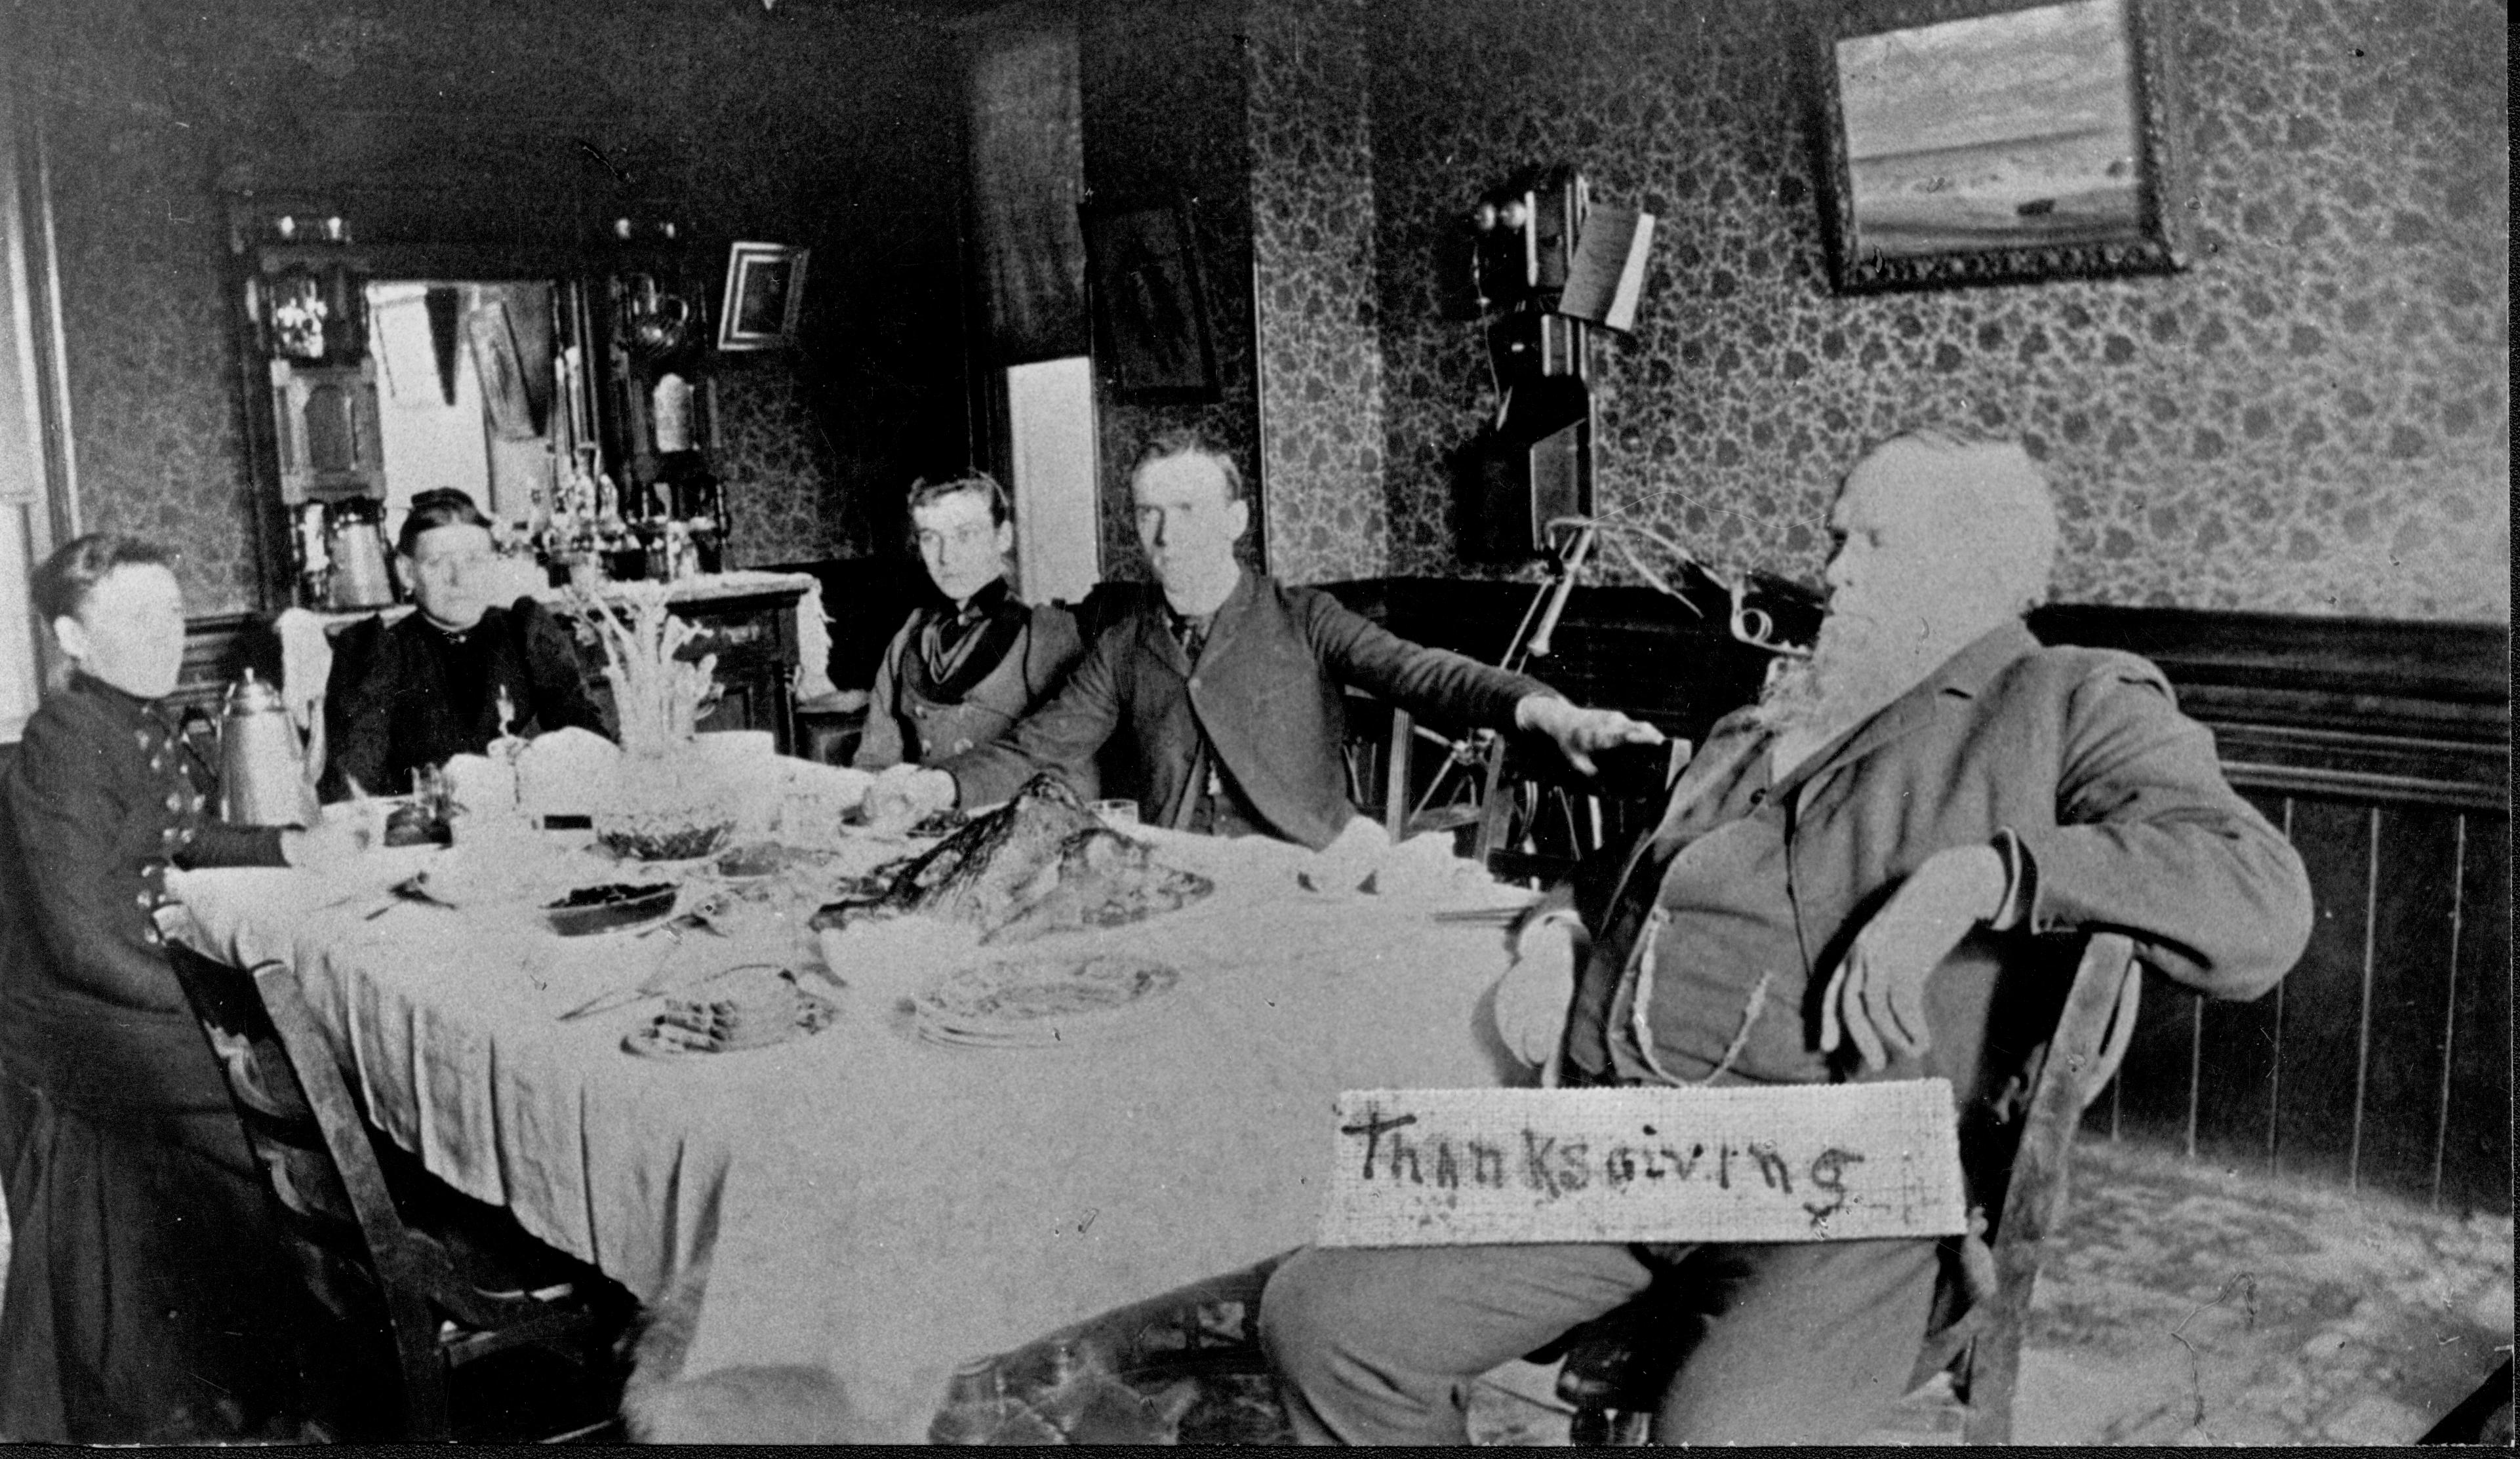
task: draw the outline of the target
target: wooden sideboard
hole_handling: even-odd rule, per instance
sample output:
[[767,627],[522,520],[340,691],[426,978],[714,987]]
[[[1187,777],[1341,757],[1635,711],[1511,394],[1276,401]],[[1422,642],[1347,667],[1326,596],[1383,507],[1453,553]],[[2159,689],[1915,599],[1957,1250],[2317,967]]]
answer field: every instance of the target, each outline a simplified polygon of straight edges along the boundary
[[[695,662],[706,655],[716,655],[714,673],[723,696],[698,725],[701,731],[769,730],[781,754],[790,752],[794,743],[793,688],[798,661],[797,606],[805,585],[792,582],[673,603],[672,612],[701,631],[676,657]],[[561,609],[562,619],[573,623],[588,683],[608,723],[614,722],[610,688],[602,671],[604,657],[595,627]]]

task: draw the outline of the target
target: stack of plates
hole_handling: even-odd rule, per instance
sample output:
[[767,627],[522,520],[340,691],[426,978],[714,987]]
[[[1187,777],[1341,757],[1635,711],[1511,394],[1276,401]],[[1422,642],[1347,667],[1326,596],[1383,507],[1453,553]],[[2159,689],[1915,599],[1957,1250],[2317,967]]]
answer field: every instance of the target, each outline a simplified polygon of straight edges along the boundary
[[1069,955],[996,962],[956,971],[911,1000],[917,1031],[924,1038],[944,1044],[991,1047],[1044,1047],[1098,1038],[1134,1025],[1138,1015],[1177,985],[1180,974],[1168,965],[1129,954]]

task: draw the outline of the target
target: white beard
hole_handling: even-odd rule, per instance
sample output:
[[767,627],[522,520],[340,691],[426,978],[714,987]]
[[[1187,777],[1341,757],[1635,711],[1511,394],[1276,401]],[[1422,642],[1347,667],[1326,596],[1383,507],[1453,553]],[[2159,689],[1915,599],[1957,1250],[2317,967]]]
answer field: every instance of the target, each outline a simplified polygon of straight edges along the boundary
[[1773,676],[1760,697],[1756,717],[1775,730],[1825,742],[1868,718],[1931,674],[1965,642],[1944,626],[1911,617],[1903,625],[1836,611],[1823,619],[1811,658],[1788,662]]

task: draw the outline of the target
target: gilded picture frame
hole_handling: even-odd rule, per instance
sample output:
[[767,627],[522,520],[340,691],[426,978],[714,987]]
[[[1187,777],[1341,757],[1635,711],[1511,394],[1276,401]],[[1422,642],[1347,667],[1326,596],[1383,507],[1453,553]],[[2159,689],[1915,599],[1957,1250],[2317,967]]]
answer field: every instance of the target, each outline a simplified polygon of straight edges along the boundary
[[722,351],[761,350],[794,346],[797,341],[810,250],[757,242],[736,242],[731,245],[723,294],[717,348]]
[[2173,272],[2185,265],[2170,140],[2166,15],[2156,0],[2071,0],[2034,5],[1967,0],[1856,0],[1819,24],[1811,50],[1823,211],[1833,284],[1848,293]]

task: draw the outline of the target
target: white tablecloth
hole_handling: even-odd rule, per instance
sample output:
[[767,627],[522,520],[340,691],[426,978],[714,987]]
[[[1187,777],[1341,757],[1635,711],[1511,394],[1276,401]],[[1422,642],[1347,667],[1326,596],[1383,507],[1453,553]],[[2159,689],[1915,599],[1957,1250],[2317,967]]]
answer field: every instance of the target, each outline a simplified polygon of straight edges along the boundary
[[1496,927],[1433,922],[1426,901],[1300,891],[1293,848],[1148,833],[1165,860],[1215,877],[1217,895],[1134,928],[1066,935],[979,958],[1108,949],[1138,952],[1181,969],[1181,985],[1102,1036],[1045,1049],[949,1048],[922,1040],[890,990],[841,993],[842,1018],[820,1035],[764,1050],[661,1063],[620,1051],[654,1003],[565,1025],[556,1015],[676,957],[731,958],[716,938],[552,937],[523,913],[460,913],[414,903],[369,918],[381,898],[321,886],[291,872],[215,872],[183,879],[197,944],[231,959],[288,957],[356,1074],[381,1127],[463,1191],[510,1206],[528,1228],[652,1299],[704,1260],[709,1283],[685,1372],[766,1363],[820,1363],[838,1375],[857,1413],[905,1440],[921,1437],[956,1360],[1009,1347],[1095,1312],[1260,1259],[1310,1239],[1333,1144],[1331,1098],[1343,1087],[1486,1085],[1510,1072],[1485,1023],[1484,995],[1507,962]]

